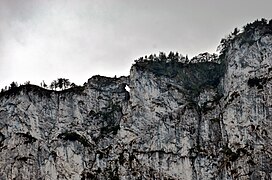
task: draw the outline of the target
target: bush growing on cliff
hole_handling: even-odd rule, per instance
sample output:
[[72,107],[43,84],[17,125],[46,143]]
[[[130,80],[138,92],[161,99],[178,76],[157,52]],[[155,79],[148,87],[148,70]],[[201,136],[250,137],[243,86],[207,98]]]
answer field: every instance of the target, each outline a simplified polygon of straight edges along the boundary
[[18,87],[18,83],[13,81],[10,85],[9,88],[9,89],[13,89]]
[[240,30],[237,28],[235,28],[233,32],[229,34],[226,38],[221,39],[220,43],[217,49],[219,52],[219,58],[224,60],[226,53],[227,50],[233,42],[238,39],[240,40],[240,46],[247,43],[247,44],[251,45],[256,41],[254,38],[255,32],[261,33],[258,35],[261,36],[262,36],[266,34],[272,34],[272,20],[269,21],[269,23],[266,19],[262,18],[263,19],[259,20],[258,19],[252,23],[248,23],[247,25],[243,26],[242,30]]
[[5,88],[2,88],[0,92],[0,94],[3,94],[7,91],[12,91],[17,88],[18,88],[18,83],[14,81],[9,85],[11,86],[5,86]]
[[164,52],[160,52],[158,56],[155,53],[154,55],[152,54],[148,56],[145,56],[145,58],[141,57],[134,61],[139,66],[147,66],[151,64],[156,66],[157,64],[154,62],[158,62],[162,65],[159,66],[163,66],[167,65],[165,63],[175,64],[176,63],[188,64],[190,63],[209,62],[221,63],[221,61],[219,59],[217,54],[210,54],[206,52],[204,53],[198,54],[200,55],[193,57],[190,61],[187,55],[185,57],[181,54],[177,52],[175,53],[172,51],[170,51],[167,57]]
[[[163,61],[155,61],[145,60],[140,62],[136,61],[135,67],[139,69],[146,70],[158,76],[165,76],[170,78],[177,82],[178,84],[182,84],[184,89],[181,90],[191,99],[194,99],[194,97],[197,97],[204,87],[217,87],[220,81],[220,78],[224,75],[225,69],[225,63],[221,63],[218,58],[216,54],[203,53],[195,57],[189,62],[185,63],[186,62],[176,61],[176,56],[171,52],[167,58],[172,58],[171,60]],[[178,58],[181,59],[181,56]]]
[[70,87],[76,87],[75,83],[73,83],[71,84],[70,80],[65,78],[58,78],[58,79],[53,81],[50,85],[50,89],[55,90],[58,88],[62,90],[66,89]]
[[210,54],[207,52],[203,53],[202,53],[196,56],[191,59],[190,63],[196,63],[205,62],[209,62],[222,63],[219,60],[218,55],[214,53],[212,54]]
[[27,81],[23,84],[26,85],[30,85],[31,84],[30,81]]
[[57,81],[55,80],[50,84],[50,88],[51,90],[55,89],[56,90],[58,86]]
[[155,53],[154,55],[152,54],[148,56],[138,58],[138,59],[133,62],[137,63],[135,64],[140,63],[144,64],[155,61],[156,62],[166,61],[167,58],[164,52],[160,52],[158,57]]

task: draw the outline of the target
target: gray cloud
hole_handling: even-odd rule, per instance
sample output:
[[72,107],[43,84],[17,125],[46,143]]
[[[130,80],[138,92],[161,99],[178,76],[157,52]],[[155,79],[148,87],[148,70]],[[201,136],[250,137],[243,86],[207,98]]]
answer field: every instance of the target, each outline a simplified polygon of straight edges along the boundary
[[236,27],[239,27],[258,18],[271,18],[270,8],[272,4],[271,0],[262,0],[258,1],[252,0],[229,1],[217,0],[147,0],[79,0],[60,0],[56,1],[50,0],[1,0],[0,6],[0,88],[14,80],[22,83],[27,80],[38,83],[44,80],[48,82],[59,77],[66,77],[78,83],[82,83],[94,74],[101,74],[110,76],[128,74],[130,66],[134,59],[147,54],[173,50],[192,56],[205,51],[215,51],[220,39],[226,35]]

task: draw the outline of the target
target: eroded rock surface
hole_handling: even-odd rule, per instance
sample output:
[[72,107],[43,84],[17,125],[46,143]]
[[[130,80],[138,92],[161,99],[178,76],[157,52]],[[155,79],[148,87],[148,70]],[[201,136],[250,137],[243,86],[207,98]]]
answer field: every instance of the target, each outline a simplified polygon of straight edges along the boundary
[[[74,88],[62,91],[50,91],[31,85],[27,85],[2,94],[0,98],[0,179],[82,179],[179,179],[183,180],[200,179],[272,179],[272,133],[272,98],[272,33],[266,29],[257,28],[246,43],[243,38],[236,38],[225,51],[224,58],[221,63],[206,62],[186,64],[175,62],[164,63],[160,62],[138,63],[132,66],[130,77],[110,78],[99,76],[92,77],[83,87]],[[130,93],[124,89],[126,85],[130,87]]]

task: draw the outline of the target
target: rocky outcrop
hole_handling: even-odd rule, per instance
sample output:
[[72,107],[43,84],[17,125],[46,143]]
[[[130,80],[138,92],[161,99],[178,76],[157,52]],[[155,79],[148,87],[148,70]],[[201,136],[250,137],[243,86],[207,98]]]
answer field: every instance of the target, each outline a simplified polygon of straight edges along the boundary
[[[165,62],[139,62],[133,65],[129,77],[111,78],[100,76],[94,76],[82,87],[73,88],[62,91],[52,91],[28,84],[0,94],[0,179],[127,179],[272,179],[272,136],[271,132],[272,128],[271,118],[272,110],[272,86],[271,82],[272,74],[272,36],[270,24],[265,24],[239,34],[230,40],[222,52],[220,61],[195,63]],[[125,86],[130,86],[130,92],[126,91]]]

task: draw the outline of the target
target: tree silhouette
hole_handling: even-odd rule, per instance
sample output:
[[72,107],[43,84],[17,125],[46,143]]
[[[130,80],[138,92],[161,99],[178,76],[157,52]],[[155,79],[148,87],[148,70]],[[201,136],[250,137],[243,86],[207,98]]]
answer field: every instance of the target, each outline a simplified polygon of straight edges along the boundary
[[[53,81],[50,85],[50,89],[55,90],[58,88],[62,90],[69,88],[71,84],[69,80],[69,79],[62,78],[58,78],[58,79]],[[74,83],[73,84],[76,86]],[[47,88],[47,85],[46,86]]]
[[148,59],[152,61],[153,61],[154,57],[152,54],[150,55],[149,55]]
[[233,36],[235,36],[241,31],[237,28],[236,27],[232,33]]
[[47,85],[43,79],[42,86],[42,87],[47,88]]
[[18,87],[18,83],[13,81],[10,85],[9,89],[12,89]]
[[70,83],[69,79],[67,79],[63,78],[63,85],[65,89],[69,87],[71,83]]
[[186,53],[185,62],[185,63],[189,63],[189,59],[187,54]]
[[162,61],[166,61],[167,59],[167,58],[164,52],[160,52],[159,55],[159,60]]
[[168,57],[169,60],[173,60],[175,55],[174,52],[170,51]]
[[63,78],[58,78],[57,81],[57,87],[63,90],[63,87],[64,83]]
[[175,62],[178,62],[181,58],[180,54],[177,52],[176,52],[173,59]]
[[27,81],[23,84],[26,85],[30,85],[30,81]]
[[78,86],[74,83],[73,84],[72,82],[70,86],[73,88]]
[[54,90],[52,89],[56,90],[58,86],[58,84],[56,80],[54,80],[50,85],[50,89],[51,89]]

